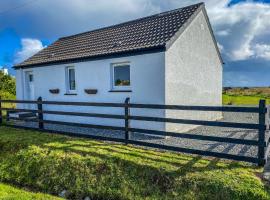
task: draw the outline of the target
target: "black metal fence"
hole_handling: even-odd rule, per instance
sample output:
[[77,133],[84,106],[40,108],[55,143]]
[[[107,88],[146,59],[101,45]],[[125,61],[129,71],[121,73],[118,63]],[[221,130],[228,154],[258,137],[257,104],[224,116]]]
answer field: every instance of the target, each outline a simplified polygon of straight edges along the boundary
[[[131,103],[128,97],[124,103],[108,103],[86,102],[74,102],[52,101],[43,101],[41,97],[36,101],[18,100],[0,100],[0,125],[10,126],[18,128],[27,128],[25,127],[4,123],[3,111],[9,112],[26,112],[35,113],[38,117],[35,119],[19,118],[19,120],[39,123],[38,124],[38,128],[28,128],[41,131],[65,134],[72,136],[96,139],[110,141],[121,142],[126,144],[130,144],[142,146],[162,149],[180,152],[195,154],[235,160],[256,163],[260,166],[265,165],[268,153],[270,150],[269,137],[266,137],[266,132],[269,128],[269,107],[266,107],[265,100],[260,100],[259,107],[247,107],[205,106],[192,106],[172,105],[138,104]],[[197,149],[163,145],[143,141],[131,140],[129,135],[132,133],[142,133],[151,135],[166,136],[189,139],[198,140],[219,142],[231,144],[235,144],[255,146],[258,148],[258,153],[257,157],[244,156]],[[182,133],[153,130],[137,128],[132,128],[130,125],[130,120],[154,122],[161,122],[181,124],[201,125],[210,126],[221,127],[240,128],[256,130],[258,131],[258,140],[252,139],[245,139],[202,135]],[[246,123],[232,122],[210,121],[183,119],[165,118],[144,116],[130,115],[130,108],[145,109],[183,110],[194,111],[213,111],[228,112],[257,113],[259,116],[259,123]],[[70,126],[123,131],[125,135],[124,139],[90,135],[51,130],[44,128],[44,124],[66,125]],[[76,116],[115,119],[124,120],[124,127],[88,124],[49,120],[45,120],[43,116],[44,114],[53,115]],[[86,113],[76,112],[44,110],[42,105],[56,105],[79,106],[102,107],[108,107],[123,108],[123,115],[115,114]],[[10,108],[2,106],[6,103],[19,104],[36,104],[37,109],[28,109]],[[18,118],[7,116],[8,119],[18,120]]]

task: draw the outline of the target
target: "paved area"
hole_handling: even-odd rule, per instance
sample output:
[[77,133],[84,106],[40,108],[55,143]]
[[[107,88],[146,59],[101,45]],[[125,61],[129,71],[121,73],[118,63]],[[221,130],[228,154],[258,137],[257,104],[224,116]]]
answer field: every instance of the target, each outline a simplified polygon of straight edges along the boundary
[[[243,155],[247,156],[256,157],[257,155],[257,147],[247,145],[229,144],[218,142],[213,142],[196,140],[171,137],[166,138],[157,136],[152,136],[144,134],[136,133],[131,133],[131,139],[136,140],[173,146],[190,148],[217,152],[228,153],[236,155]],[[258,136],[258,130],[253,130],[232,128],[214,127],[204,126],[200,126],[186,133],[193,134],[204,135],[225,137],[247,139],[252,139],[257,140]],[[74,133],[86,134],[118,138],[124,138],[124,133],[121,131],[114,131],[86,128],[70,127],[72,126],[55,125],[45,124],[46,129],[62,131]],[[232,122],[258,123],[258,114],[244,113],[233,113],[225,112],[221,121]],[[33,127],[37,127],[37,123],[24,123],[20,122],[20,125],[28,126]]]

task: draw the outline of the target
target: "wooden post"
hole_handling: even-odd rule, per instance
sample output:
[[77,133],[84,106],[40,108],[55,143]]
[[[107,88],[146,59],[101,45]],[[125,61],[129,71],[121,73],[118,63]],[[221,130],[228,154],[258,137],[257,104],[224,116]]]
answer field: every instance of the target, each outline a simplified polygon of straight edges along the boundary
[[38,101],[37,107],[38,109],[38,115],[39,125],[39,129],[44,129],[44,123],[42,122],[43,120],[43,115],[42,111],[43,111],[42,101],[42,97],[39,97],[37,101]]
[[6,111],[6,122],[9,122],[10,120],[10,111]]
[[3,122],[3,114],[1,108],[2,108],[1,95],[0,98],[0,126]]
[[130,98],[126,98],[125,103],[125,136],[126,144],[128,144],[129,136],[129,120],[130,110],[129,106]]
[[266,112],[266,130],[270,131],[269,130],[270,126],[269,122],[270,124],[270,106],[268,106],[270,105],[266,106],[267,111]]
[[265,164],[266,159],[265,156],[265,122],[265,116],[267,112],[265,100],[260,100],[259,105],[259,125],[261,125],[258,132],[259,136],[258,154],[258,165],[260,166],[264,166]]

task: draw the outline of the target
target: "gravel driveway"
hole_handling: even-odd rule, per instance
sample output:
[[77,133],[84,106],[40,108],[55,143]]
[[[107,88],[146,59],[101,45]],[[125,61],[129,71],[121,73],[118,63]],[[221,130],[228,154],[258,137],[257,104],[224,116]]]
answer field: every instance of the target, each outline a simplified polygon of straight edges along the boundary
[[[220,142],[213,142],[196,140],[179,138],[173,137],[167,137],[169,138],[150,136],[145,134],[135,133],[131,133],[131,140],[138,140],[146,142],[155,143],[173,146],[190,148],[217,152],[228,153],[236,155],[243,155],[255,157],[257,156],[257,147],[248,145],[228,144]],[[257,139],[258,134],[258,130],[253,130],[234,128],[213,127],[205,126],[201,126],[187,132],[188,133],[193,134],[215,136],[235,138],[248,139]],[[120,138],[124,138],[124,133],[121,131],[116,131],[104,130],[88,128],[81,128],[68,126],[58,125],[45,124],[45,128],[52,130],[64,131],[74,133],[87,134],[101,136]],[[222,121],[231,122],[258,123],[258,114],[246,113],[238,113],[224,112]],[[36,127],[38,123],[20,122],[15,123],[26,126]]]

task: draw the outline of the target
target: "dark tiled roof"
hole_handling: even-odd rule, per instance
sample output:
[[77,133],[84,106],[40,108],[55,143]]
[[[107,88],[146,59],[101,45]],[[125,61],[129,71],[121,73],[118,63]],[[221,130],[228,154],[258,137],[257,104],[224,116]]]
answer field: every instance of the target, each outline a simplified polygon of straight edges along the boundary
[[61,38],[54,43],[23,62],[14,67],[22,67],[39,65],[69,61],[74,61],[80,59],[88,59],[93,57],[114,55],[121,53],[136,52],[144,50],[165,49],[166,44],[194,13],[203,3],[200,3],[171,11],[162,13],[124,23],[96,30],[75,35]]

